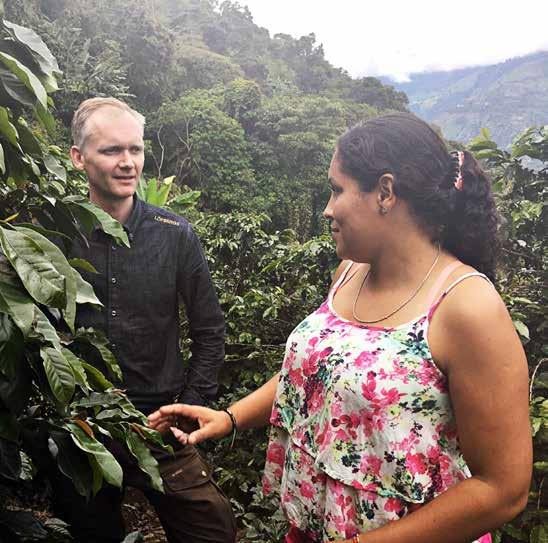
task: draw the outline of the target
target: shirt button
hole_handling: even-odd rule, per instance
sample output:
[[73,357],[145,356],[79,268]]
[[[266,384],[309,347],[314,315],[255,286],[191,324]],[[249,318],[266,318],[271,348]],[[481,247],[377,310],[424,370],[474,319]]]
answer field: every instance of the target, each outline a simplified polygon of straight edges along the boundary
[[116,246],[114,245],[112,245],[111,248],[112,251],[116,251]]
[[207,476],[207,473],[204,471],[202,471],[201,474],[204,478],[205,477]]
[[111,344],[111,349],[114,349],[112,350],[116,349],[116,344],[114,343]]
[[117,314],[116,310],[112,310],[111,313],[111,314],[114,318]]
[[117,281],[115,277],[112,277],[111,279],[111,283],[114,284],[116,284]]

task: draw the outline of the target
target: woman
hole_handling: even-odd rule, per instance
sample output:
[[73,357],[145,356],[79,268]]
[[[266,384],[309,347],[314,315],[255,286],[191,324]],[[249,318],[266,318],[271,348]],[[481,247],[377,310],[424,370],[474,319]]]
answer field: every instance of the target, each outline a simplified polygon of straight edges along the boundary
[[201,428],[189,435],[172,428],[179,441],[192,443],[229,434],[235,424],[239,430],[272,423],[263,488],[280,490],[283,509],[291,525],[287,542],[408,543],[491,541],[488,532],[514,517],[526,505],[532,458],[527,396],[528,371],[523,351],[505,307],[489,280],[495,276],[496,212],[488,181],[471,153],[449,154],[442,140],[427,124],[410,114],[390,114],[350,129],[338,142],[329,171],[331,195],[325,211],[341,262],[327,300],[295,329],[288,339],[282,372],[258,390],[235,404],[226,412],[185,405],[164,406],[150,417],[152,426],[165,431],[175,415],[197,419]]

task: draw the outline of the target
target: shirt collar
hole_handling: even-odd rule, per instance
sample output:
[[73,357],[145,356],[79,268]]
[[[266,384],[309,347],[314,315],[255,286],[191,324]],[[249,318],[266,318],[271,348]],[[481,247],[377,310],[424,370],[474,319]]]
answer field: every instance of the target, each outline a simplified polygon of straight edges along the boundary
[[[143,201],[138,198],[137,194],[133,194],[133,207],[129,217],[127,221],[122,225],[128,236],[131,241],[136,230],[140,222],[143,215],[144,207]],[[95,226],[93,232],[97,232],[98,230],[102,230],[101,224]]]

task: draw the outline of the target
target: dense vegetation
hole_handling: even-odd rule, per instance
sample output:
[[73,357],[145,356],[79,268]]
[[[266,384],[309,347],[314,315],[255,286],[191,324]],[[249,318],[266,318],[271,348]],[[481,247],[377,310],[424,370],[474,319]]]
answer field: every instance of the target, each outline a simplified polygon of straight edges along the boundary
[[[221,406],[262,384],[279,368],[287,334],[324,296],[336,261],[320,215],[327,195],[325,177],[335,138],[350,124],[389,108],[405,109],[406,97],[370,78],[355,80],[326,62],[312,35],[297,39],[282,34],[271,39],[237,3],[192,0],[133,2],[126,0],[5,1],[6,18],[25,27],[3,21],[0,37],[0,236],[0,268],[0,541],[67,540],[61,522],[30,520],[30,512],[19,510],[17,495],[22,486],[32,493],[45,469],[61,469],[84,495],[94,492],[103,484],[120,484],[120,471],[101,443],[108,434],[124,439],[153,478],[158,476],[141,440],[157,438],[142,426],[142,418],[112,382],[119,371],[103,337],[91,330],[74,330],[74,308],[76,303],[98,303],[76,270],[86,263],[66,261],[59,249],[98,221],[121,243],[127,243],[120,226],[85,200],[85,180],[71,169],[67,156],[67,128],[73,109],[82,98],[105,93],[127,99],[147,115],[147,176],[155,176],[140,187],[142,197],[191,218],[203,241],[227,321],[227,359],[221,378]],[[498,535],[505,542],[547,540],[544,480],[548,465],[548,376],[543,364],[546,354],[546,310],[543,304],[546,258],[544,241],[546,182],[548,178],[548,128],[532,128],[518,137],[510,151],[500,150],[485,131],[468,145],[490,169],[504,221],[504,255],[499,284],[527,350],[531,369],[531,418],[535,436],[535,471],[528,510]],[[204,447],[216,466],[220,483],[232,499],[247,541],[279,541],[286,528],[274,501],[265,499],[260,492],[260,473],[264,460],[266,432],[240,434],[232,450],[223,442]],[[41,435],[47,450],[37,450]],[[536,159],[534,171],[525,165]]]

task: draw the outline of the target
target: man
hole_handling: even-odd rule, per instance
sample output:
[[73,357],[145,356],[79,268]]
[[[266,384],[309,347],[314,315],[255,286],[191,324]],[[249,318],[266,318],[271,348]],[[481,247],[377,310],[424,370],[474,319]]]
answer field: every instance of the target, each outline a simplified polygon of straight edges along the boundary
[[[103,312],[88,306],[79,306],[76,325],[104,330],[123,372],[123,387],[136,406],[146,414],[175,399],[186,403],[199,404],[216,396],[217,374],[224,357],[224,321],[200,244],[189,223],[175,214],[149,205],[137,198],[135,192],[144,164],[144,117],[119,100],[111,98],[93,98],[83,102],[75,113],[72,124],[73,143],[71,155],[74,166],[88,175],[90,200],[124,225],[130,241],[131,248],[116,245],[110,236],[98,227],[91,235],[88,247],[76,242],[69,256],[85,259],[92,263],[99,274],[83,273],[104,305]],[[150,448],[158,461],[164,484],[165,494],[152,490],[148,481],[121,443],[112,442],[109,446],[123,467],[125,484],[141,488],[155,507],[170,542],[178,543],[235,542],[235,526],[230,504],[211,479],[211,471],[192,446],[177,447],[175,456]],[[90,504],[83,503],[62,477],[56,482],[64,487],[55,492],[56,508],[72,525],[78,543],[105,542],[120,542],[125,532],[121,512],[121,493],[113,487],[105,487]],[[183,301],[189,323],[192,357],[185,375],[179,353],[179,296]]]

